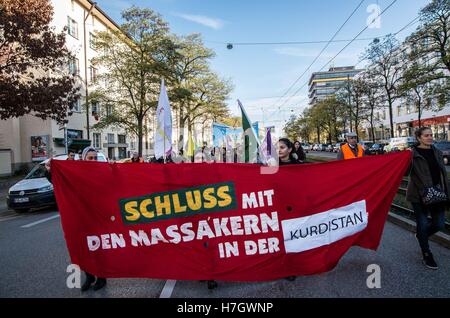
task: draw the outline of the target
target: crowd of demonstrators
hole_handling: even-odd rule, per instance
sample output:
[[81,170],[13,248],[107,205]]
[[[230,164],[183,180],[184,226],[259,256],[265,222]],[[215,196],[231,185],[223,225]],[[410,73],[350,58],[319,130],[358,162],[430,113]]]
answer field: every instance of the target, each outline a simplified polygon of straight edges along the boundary
[[[422,251],[423,259],[424,264],[429,268],[434,269],[438,268],[430,249],[428,240],[430,236],[443,229],[445,225],[445,208],[448,204],[449,192],[448,178],[444,163],[442,152],[433,145],[433,135],[431,129],[427,127],[421,127],[414,133],[418,143],[412,148],[412,160],[409,173],[410,177],[407,190],[406,200],[412,203],[416,218],[417,227],[416,238]],[[432,219],[427,219],[429,214]]]
[[140,163],[144,162],[142,156],[141,158],[137,152],[134,152],[131,158],[131,162],[134,163]]
[[[442,152],[433,146],[433,137],[431,129],[427,127],[422,127],[416,131],[417,145],[412,148],[412,160],[409,172],[410,178],[408,186],[406,199],[412,204],[416,216],[417,228],[416,237],[422,251],[424,264],[429,268],[436,269],[438,268],[429,247],[429,237],[444,228],[445,220],[445,208],[448,203],[450,196],[447,174],[444,164]],[[299,164],[304,163],[306,156],[300,142],[293,143],[287,138],[280,138],[277,144],[278,162],[280,166]],[[341,146],[338,155],[338,160],[344,160],[363,157],[364,153],[362,146],[358,144],[355,133],[347,133],[346,138],[347,142]],[[80,291],[87,291],[93,284],[93,289],[98,290],[106,286],[106,278],[97,277],[85,271],[86,279],[82,286]],[[192,159],[194,163],[214,162],[215,154],[206,147],[202,147],[196,151]],[[445,194],[446,198],[437,203],[429,204],[423,200],[430,188]],[[96,148],[86,147],[79,158],[85,161],[97,161],[97,153]],[[173,162],[170,157],[165,159],[151,160],[156,163],[168,163]],[[217,287],[217,282],[213,280],[207,280],[208,288],[212,289]],[[144,161],[134,152],[131,162],[136,163]],[[75,160],[75,153],[70,150],[67,160]],[[50,165],[46,165],[48,172],[48,177],[51,181]],[[287,280],[294,281],[297,276],[287,276]],[[432,219],[428,219],[429,213]]]

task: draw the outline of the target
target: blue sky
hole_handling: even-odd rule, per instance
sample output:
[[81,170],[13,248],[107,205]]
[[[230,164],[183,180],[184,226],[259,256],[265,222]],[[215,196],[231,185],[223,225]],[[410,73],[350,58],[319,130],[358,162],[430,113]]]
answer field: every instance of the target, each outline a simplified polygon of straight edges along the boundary
[[[307,105],[307,85],[296,94],[294,93],[307,82],[312,72],[330,68],[329,60],[345,46],[346,42],[331,43],[320,57],[290,91],[286,94],[287,90],[307,68],[326,44],[250,45],[235,45],[231,51],[226,48],[226,43],[283,42],[318,41],[328,41],[356,8],[362,0],[166,0],[96,0],[99,6],[113,19],[121,23],[120,11],[133,5],[150,8],[160,13],[169,24],[172,32],[178,34],[201,33],[205,44],[216,52],[216,56],[211,63],[212,69],[224,78],[231,79],[235,87],[228,104],[234,114],[239,115],[236,99],[241,99],[252,121],[264,121],[265,126],[276,125],[278,135],[282,126],[291,114],[299,114]],[[381,17],[380,26],[367,29],[358,38],[370,38],[397,32],[414,19],[421,8],[431,1],[425,0],[397,0]],[[365,0],[359,8],[335,38],[339,40],[353,39],[367,24],[368,17],[375,12],[369,10],[376,4],[383,10],[395,0]],[[354,41],[331,63],[335,66],[355,65],[371,40]],[[396,36],[400,41],[414,30],[417,24],[413,24]]]

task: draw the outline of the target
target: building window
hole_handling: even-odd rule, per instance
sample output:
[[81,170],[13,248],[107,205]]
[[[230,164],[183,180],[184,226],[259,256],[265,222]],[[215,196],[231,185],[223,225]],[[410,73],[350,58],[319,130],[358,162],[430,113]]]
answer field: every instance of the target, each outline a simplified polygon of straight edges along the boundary
[[111,105],[107,105],[106,108],[106,114],[107,116],[111,116],[113,112],[113,107]]
[[108,133],[107,138],[108,143],[110,144],[114,144],[114,134],[112,134]]
[[72,105],[71,109],[73,110],[71,111],[77,112],[81,112],[81,103],[80,99],[77,99]]
[[91,82],[95,82],[97,78],[97,71],[98,71],[95,67],[91,66],[90,67],[89,69],[90,73],[90,80]]
[[136,143],[134,139],[133,138],[130,142],[130,147],[131,149],[135,149],[136,145]]
[[97,101],[93,101],[92,104],[92,113],[99,114],[100,109],[99,107],[99,103]]
[[77,75],[79,75],[79,59],[74,57],[69,59],[69,70],[70,74]]
[[399,106],[401,105],[397,106],[397,116],[401,116],[401,106]]
[[94,50],[95,50],[95,49],[94,45],[96,40],[96,36],[92,33],[90,31],[89,36],[89,47]]
[[123,144],[127,143],[126,142],[126,136],[124,135],[118,135],[118,143]]
[[83,139],[83,131],[81,130],[67,129],[67,137],[70,139]]
[[383,120],[386,120],[386,110],[383,110],[382,117]]
[[67,24],[68,30],[68,34],[74,37],[74,38],[78,39],[78,24],[75,20],[70,17],[68,17],[68,26]]
[[75,9],[75,5],[74,0],[71,0],[71,7],[72,13]]
[[409,103],[407,104],[406,105],[406,112],[407,114],[411,114],[411,107]]
[[101,148],[101,134],[99,133],[93,133],[93,144],[94,148]]

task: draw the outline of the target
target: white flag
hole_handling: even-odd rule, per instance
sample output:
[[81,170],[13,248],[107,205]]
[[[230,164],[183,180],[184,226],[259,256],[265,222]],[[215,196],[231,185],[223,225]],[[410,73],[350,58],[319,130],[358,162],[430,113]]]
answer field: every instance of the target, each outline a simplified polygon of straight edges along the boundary
[[172,151],[172,121],[171,110],[168,97],[163,79],[161,83],[161,88],[158,105],[156,112],[157,125],[156,129],[155,138],[155,155],[156,159],[160,159],[165,155],[166,157],[170,155]]

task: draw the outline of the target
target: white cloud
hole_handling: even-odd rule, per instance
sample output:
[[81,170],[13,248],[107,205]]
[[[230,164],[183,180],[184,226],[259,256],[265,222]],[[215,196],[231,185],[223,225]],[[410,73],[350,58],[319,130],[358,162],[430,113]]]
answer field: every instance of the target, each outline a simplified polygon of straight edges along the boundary
[[189,21],[217,30],[223,28],[225,22],[219,19],[200,15],[194,15],[179,13],[174,13],[173,15],[177,16],[188,21]]

